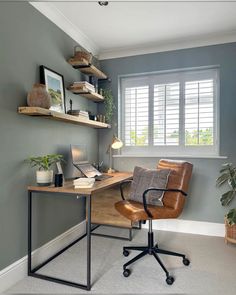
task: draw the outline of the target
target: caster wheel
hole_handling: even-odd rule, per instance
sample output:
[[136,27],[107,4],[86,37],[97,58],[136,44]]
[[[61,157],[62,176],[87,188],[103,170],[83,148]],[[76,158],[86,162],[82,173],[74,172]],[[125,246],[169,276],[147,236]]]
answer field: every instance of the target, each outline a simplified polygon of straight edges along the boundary
[[123,254],[125,257],[129,256],[129,251],[125,250],[124,249]]
[[123,272],[123,276],[125,277],[129,277],[131,273],[132,272],[128,269],[125,269]]
[[168,276],[166,280],[166,282],[168,285],[172,285],[174,281],[174,278],[172,276]]
[[190,261],[186,258],[183,259],[183,264],[187,266],[190,264]]

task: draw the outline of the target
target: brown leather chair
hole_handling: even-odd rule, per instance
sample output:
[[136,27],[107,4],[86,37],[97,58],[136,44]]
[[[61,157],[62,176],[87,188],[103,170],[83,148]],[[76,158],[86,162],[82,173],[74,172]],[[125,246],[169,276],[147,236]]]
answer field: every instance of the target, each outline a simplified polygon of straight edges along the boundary
[[[123,200],[116,203],[115,206],[119,213],[133,222],[149,220],[148,246],[141,247],[139,246],[123,247],[123,256],[129,256],[129,250],[136,250],[142,252],[123,265],[123,276],[128,277],[131,273],[127,266],[131,264],[147,254],[153,255],[166,274],[166,283],[172,286],[174,279],[169,273],[158,256],[157,253],[182,257],[184,265],[189,265],[190,262],[184,254],[169,251],[158,248],[157,243],[154,247],[154,241],[153,237],[152,224],[152,219],[160,219],[177,218],[182,212],[187,194],[188,187],[192,172],[193,164],[184,161],[168,160],[159,160],[158,168],[163,169],[171,169],[166,189],[150,188],[144,191],[143,196],[143,203],[125,199],[123,191],[123,187],[126,182],[121,183],[121,195]],[[164,207],[149,205],[146,204],[146,196],[149,190],[158,190],[165,191],[163,199],[162,199]]]

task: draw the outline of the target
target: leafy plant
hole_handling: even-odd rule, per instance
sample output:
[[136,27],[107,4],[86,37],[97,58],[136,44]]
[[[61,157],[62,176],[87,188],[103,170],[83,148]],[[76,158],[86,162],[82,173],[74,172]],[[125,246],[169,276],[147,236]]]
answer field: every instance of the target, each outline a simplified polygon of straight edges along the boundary
[[59,161],[63,160],[63,156],[59,154],[50,154],[48,155],[36,157],[30,157],[25,161],[29,162],[31,167],[38,167],[39,170],[49,170],[52,165]]
[[107,123],[111,123],[112,121],[113,114],[115,109],[115,107],[113,99],[113,95],[111,89],[103,89],[104,104],[105,108],[105,115]]
[[235,209],[231,209],[226,215],[226,218],[229,224],[229,225],[233,225],[236,224],[236,208],[233,208]]
[[[233,166],[232,163],[227,163],[222,165],[222,169],[220,171],[220,176],[217,178],[216,183],[218,187],[221,187],[222,185],[229,184],[227,185],[231,188],[221,196],[220,201],[222,205],[223,206],[227,206],[231,203],[235,196],[236,192],[236,167]],[[230,225],[236,224],[236,208],[234,208],[229,211],[226,215],[227,220]]]

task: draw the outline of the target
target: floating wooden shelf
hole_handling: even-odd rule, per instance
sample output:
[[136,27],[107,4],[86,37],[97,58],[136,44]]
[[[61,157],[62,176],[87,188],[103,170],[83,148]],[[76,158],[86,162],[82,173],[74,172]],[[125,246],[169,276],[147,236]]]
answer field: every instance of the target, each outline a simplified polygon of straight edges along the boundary
[[18,107],[18,113],[30,116],[39,116],[43,118],[47,118],[49,119],[63,121],[65,122],[74,124],[87,126],[95,128],[110,128],[110,125],[105,123],[100,122],[74,116],[46,109],[37,107]]
[[89,91],[89,90],[85,88],[79,89],[75,87],[71,86],[67,89],[69,90],[73,93],[79,95],[80,95],[86,98],[96,102],[102,102],[104,101],[104,97],[101,95],[95,92]]
[[99,79],[108,79],[107,75],[93,65],[88,62],[87,60],[83,59],[79,60],[74,58],[70,58],[68,61],[75,69],[79,69],[83,74],[90,75],[97,77]]

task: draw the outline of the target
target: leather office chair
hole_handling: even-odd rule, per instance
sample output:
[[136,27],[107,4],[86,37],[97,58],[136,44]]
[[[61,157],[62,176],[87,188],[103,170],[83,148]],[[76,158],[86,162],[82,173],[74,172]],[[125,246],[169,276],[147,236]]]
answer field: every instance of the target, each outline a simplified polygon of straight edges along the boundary
[[[142,251],[138,255],[123,265],[123,276],[128,277],[131,273],[127,266],[133,263],[147,254],[153,255],[166,274],[166,283],[172,286],[174,279],[169,273],[160,259],[157,253],[182,257],[184,266],[191,264],[184,254],[169,251],[158,248],[158,244],[154,245],[152,226],[152,220],[155,219],[177,218],[181,213],[184,206],[186,194],[191,176],[193,164],[183,161],[165,160],[160,160],[157,168],[164,169],[171,169],[171,171],[168,180],[167,188],[165,189],[152,188],[148,189],[143,192],[143,203],[124,199],[123,186],[127,181],[123,182],[120,187],[121,191],[121,195],[123,200],[116,203],[115,207],[119,213],[133,222],[149,220],[148,245],[143,247],[138,246],[124,247],[123,250],[123,256],[129,256],[129,250],[133,250]],[[146,198],[148,191],[155,191],[153,190],[165,191],[163,199],[163,207],[159,206],[147,205]]]

